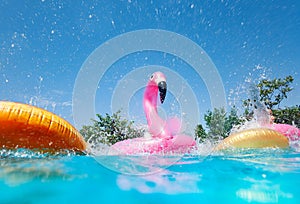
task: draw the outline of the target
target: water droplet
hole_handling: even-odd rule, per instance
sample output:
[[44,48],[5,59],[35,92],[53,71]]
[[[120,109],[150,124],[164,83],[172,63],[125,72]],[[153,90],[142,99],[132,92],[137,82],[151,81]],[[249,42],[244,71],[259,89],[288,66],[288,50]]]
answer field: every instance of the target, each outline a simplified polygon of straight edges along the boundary
[[21,35],[22,38],[26,39],[27,38],[25,34],[23,32]]
[[113,19],[111,22],[111,23],[114,28],[115,28],[115,23]]

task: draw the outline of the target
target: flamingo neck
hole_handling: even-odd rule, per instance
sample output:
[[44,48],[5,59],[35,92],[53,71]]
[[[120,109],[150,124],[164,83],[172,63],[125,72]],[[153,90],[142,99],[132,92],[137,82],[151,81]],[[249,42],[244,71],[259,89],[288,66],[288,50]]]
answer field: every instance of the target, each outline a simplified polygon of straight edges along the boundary
[[157,112],[157,102],[158,92],[158,88],[156,84],[152,82],[149,82],[146,88],[144,95],[143,104],[146,117],[147,118],[148,128],[149,131],[153,137],[166,137],[165,123],[165,121],[159,117],[158,113]]

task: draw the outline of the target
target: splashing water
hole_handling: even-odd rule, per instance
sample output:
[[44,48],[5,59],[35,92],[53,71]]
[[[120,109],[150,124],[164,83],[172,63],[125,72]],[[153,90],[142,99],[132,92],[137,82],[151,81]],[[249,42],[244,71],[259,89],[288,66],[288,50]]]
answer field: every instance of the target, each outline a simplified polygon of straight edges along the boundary
[[249,91],[250,93],[250,99],[252,100],[253,108],[254,106],[253,113],[253,118],[259,126],[264,126],[270,123],[270,115],[265,105],[260,101],[259,90],[254,84],[251,84]]
[[270,113],[265,105],[260,101],[258,88],[254,85],[249,86],[249,93],[251,110],[253,113],[253,115],[250,120],[245,118],[244,120],[244,124],[240,125],[233,126],[230,133],[234,133],[239,132],[245,130],[256,128],[260,128],[265,127],[270,124],[271,118],[271,117]]
[[[267,108],[264,103],[260,100],[259,91],[258,87],[254,84],[249,85],[249,94],[251,110],[253,113],[252,119],[248,120],[245,119],[245,123],[241,125],[234,126],[231,131],[231,133],[234,133],[239,132],[245,130],[256,128],[269,128],[273,129],[275,127],[272,127],[273,122],[271,113]],[[299,153],[300,149],[300,140],[296,139],[290,139],[291,138],[296,138],[300,137],[298,135],[296,126],[287,128],[286,132],[281,132],[286,130],[281,126],[280,127],[280,132],[289,138],[289,145],[292,149]],[[274,124],[275,125],[285,125],[283,124]]]
[[[239,132],[240,131],[255,128],[260,128],[270,124],[271,117],[270,113],[265,105],[260,99],[260,93],[259,89],[256,85],[258,82],[264,79],[267,79],[271,72],[271,69],[260,65],[256,65],[244,80],[245,84],[240,85],[237,90],[238,91],[232,91],[231,95],[232,94],[235,94],[234,102],[241,98],[240,97],[245,94],[248,96],[250,104],[249,103],[251,110],[249,111],[253,112],[253,115],[250,120],[245,118],[244,119],[245,123],[241,125],[234,126],[231,131],[231,133]],[[255,78],[254,75],[258,75]],[[237,105],[235,104],[231,104],[235,106]]]

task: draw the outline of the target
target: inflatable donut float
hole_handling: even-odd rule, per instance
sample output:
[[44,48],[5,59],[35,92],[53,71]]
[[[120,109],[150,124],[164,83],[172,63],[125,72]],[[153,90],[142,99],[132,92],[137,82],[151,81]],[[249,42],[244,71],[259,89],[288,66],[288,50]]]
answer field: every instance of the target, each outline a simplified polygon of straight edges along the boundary
[[288,138],[279,132],[271,129],[265,128],[256,128],[254,129],[250,129],[231,134],[217,145],[214,150],[223,150],[229,148],[265,148],[270,147],[285,148],[289,147],[289,142]]
[[298,129],[298,128],[288,124],[275,124],[275,123],[267,126],[267,127],[272,129],[283,134],[284,135],[290,140],[288,141],[296,141],[300,140],[300,129]]
[[0,147],[9,149],[24,148],[42,150],[58,151],[61,150],[72,150],[81,152],[85,151],[87,146],[83,138],[75,128],[65,120],[58,116],[48,111],[29,105],[12,102],[0,101]]

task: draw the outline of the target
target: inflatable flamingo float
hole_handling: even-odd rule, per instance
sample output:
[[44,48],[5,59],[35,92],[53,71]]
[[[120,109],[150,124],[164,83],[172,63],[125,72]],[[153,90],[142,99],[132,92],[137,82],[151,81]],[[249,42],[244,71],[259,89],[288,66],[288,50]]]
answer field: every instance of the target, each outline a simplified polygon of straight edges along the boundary
[[274,130],[282,134],[287,137],[289,141],[296,141],[300,140],[300,129],[297,128],[297,127],[287,124],[274,123],[275,118],[272,113],[272,110],[269,109],[268,112],[267,110],[268,114],[269,124],[266,125],[266,127]]
[[146,153],[152,154],[173,152],[174,153],[182,153],[189,152],[196,144],[195,140],[189,136],[180,134],[181,124],[180,120],[176,118],[172,118],[166,121],[159,117],[157,110],[157,106],[158,94],[160,95],[160,102],[163,103],[166,95],[167,89],[166,79],[163,73],[159,72],[154,72],[151,76],[146,87],[143,100],[143,104],[144,110],[147,120],[148,126],[148,130],[151,136],[146,136],[138,138],[130,139],[118,142],[111,146],[108,154],[126,155]]
[[267,127],[276,131],[279,132],[285,136],[290,140],[288,141],[296,141],[300,140],[300,129],[298,129],[298,128],[288,124],[278,124],[274,123],[267,126]]

